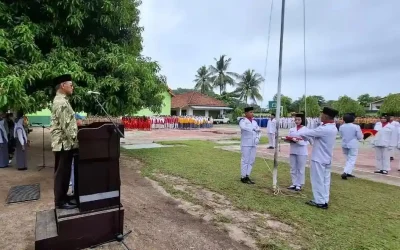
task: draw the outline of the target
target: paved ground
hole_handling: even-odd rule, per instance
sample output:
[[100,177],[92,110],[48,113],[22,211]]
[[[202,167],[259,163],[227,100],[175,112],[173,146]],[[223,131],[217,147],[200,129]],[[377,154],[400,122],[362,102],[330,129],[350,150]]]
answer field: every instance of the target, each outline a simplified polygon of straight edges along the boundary
[[141,144],[150,143],[155,141],[178,140],[191,140],[195,139],[204,140],[217,140],[228,139],[240,136],[240,130],[235,126],[222,126],[216,126],[212,128],[206,129],[188,130],[166,129],[161,129],[149,131],[143,131],[133,130],[125,132],[125,139],[121,139],[123,144]]
[[[165,195],[149,181],[141,176],[139,171],[141,164],[129,158],[121,157],[122,203],[125,208],[125,228],[134,230],[125,242],[132,249],[158,249],[162,250],[177,249],[247,249],[249,248],[232,240],[226,232],[214,226],[211,222],[207,222],[187,213],[179,207],[179,202]],[[52,209],[54,207],[53,200],[53,168],[48,168],[38,172],[36,166],[42,163],[42,140],[41,130],[36,129],[29,136],[32,141],[29,151],[28,171],[18,172],[15,167],[0,170],[0,200],[5,201],[9,190],[11,186],[37,183],[41,184],[41,195],[40,200],[33,202],[28,202],[17,204],[0,206],[0,250],[34,250],[35,217],[37,211]],[[46,164],[53,166],[53,156],[50,150],[48,137],[46,134]],[[125,249],[118,244],[111,244],[98,249]]]

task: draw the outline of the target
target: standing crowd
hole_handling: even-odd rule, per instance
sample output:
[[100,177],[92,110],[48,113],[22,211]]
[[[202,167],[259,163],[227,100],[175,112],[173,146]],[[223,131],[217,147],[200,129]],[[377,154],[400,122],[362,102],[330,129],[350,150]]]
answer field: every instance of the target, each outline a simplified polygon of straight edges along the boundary
[[[357,159],[359,142],[363,140],[363,133],[359,124],[355,124],[356,118],[355,113],[346,113],[339,122],[337,110],[325,107],[322,111],[319,119],[315,118],[307,119],[303,113],[296,114],[291,118],[282,118],[279,122],[279,128],[289,128],[289,134],[282,139],[290,144],[289,158],[290,162],[292,184],[287,189],[301,191],[305,183],[305,171],[308,155],[308,144],[313,146],[310,162],[310,176],[313,199],[305,204],[327,210],[330,198],[331,169],[333,157],[333,153],[338,133],[341,139],[342,151],[346,158],[346,162],[341,177],[345,180],[354,176],[353,172]],[[376,133],[372,141],[372,146],[375,150],[376,160],[376,174],[387,174],[390,169],[390,163],[400,150],[400,124],[391,114],[382,114],[381,119],[373,126]],[[261,129],[254,119],[253,108],[249,107],[244,109],[245,117],[239,124],[241,131],[241,182],[248,184],[256,184],[249,178],[256,158],[256,149],[261,137]],[[273,113],[268,121],[266,130],[269,140],[268,149],[274,149],[276,145],[276,132],[278,125]],[[310,124],[306,127],[306,121]]]
[[0,112],[0,168],[4,168],[9,167],[15,157],[15,164],[18,170],[27,170],[27,149],[29,145],[28,135],[29,131],[27,119],[20,110],[17,114],[15,121],[13,118],[13,113],[7,112]]
[[158,116],[144,117],[146,116],[138,117],[128,117],[126,116],[121,119],[123,124],[125,128],[130,129],[148,130],[157,129],[190,129],[211,128],[213,125],[213,117],[197,116]]

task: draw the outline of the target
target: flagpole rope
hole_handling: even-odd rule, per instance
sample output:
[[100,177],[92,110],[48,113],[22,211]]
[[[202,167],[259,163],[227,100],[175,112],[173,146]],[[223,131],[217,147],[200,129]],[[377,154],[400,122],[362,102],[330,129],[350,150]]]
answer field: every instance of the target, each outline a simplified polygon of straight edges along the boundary
[[[306,9],[305,0],[303,0],[303,41],[304,75],[304,111],[305,119],[307,118],[307,99],[306,101],[307,93],[307,77],[306,54]],[[263,95],[265,90],[268,59],[269,54],[270,36],[271,27],[272,19],[273,4],[273,0],[271,0],[271,4],[269,21],[268,34],[267,46],[265,64],[264,70],[264,74]],[[304,193],[298,193],[298,195],[289,195],[283,193],[281,188],[277,185],[273,192],[274,195],[281,195],[286,196],[304,198],[308,198]],[[273,171],[269,165],[267,161],[267,157],[264,155],[263,159],[271,174],[273,174]],[[279,153],[280,151],[281,144],[279,140],[278,145],[278,149]],[[305,121],[307,126],[307,119],[306,121]],[[309,160],[306,161],[309,162]]]

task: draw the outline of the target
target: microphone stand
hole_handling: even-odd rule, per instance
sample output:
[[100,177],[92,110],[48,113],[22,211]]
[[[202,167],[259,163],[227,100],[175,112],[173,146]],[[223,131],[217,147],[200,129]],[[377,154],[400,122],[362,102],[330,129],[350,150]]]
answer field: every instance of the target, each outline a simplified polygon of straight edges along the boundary
[[[96,245],[89,248],[95,248],[102,245],[110,243],[115,241],[121,243],[127,250],[131,250],[129,248],[124,241],[125,237],[132,233],[132,230],[129,230],[127,233],[123,234],[123,229],[124,228],[120,229],[121,225],[121,182],[118,188],[119,195],[118,197],[119,201],[118,210],[118,228],[119,232],[114,239]],[[115,129],[114,131],[119,133],[120,137],[124,139],[124,134],[122,133],[118,127],[112,120],[110,116],[99,101],[96,95],[94,98],[102,110],[106,115],[109,121],[114,125]]]
[[45,127],[43,123],[32,123],[35,125],[40,125],[42,128],[42,165],[39,165],[38,167],[38,171],[40,171],[47,167],[51,168],[55,168],[54,167],[46,166],[45,161],[45,137],[44,133]]

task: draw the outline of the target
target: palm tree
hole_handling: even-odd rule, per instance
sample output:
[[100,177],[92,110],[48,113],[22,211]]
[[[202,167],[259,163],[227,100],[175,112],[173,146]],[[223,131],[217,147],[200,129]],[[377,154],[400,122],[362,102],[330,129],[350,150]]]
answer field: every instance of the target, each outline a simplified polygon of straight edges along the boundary
[[206,66],[202,66],[197,70],[196,79],[193,81],[196,83],[195,88],[196,90],[200,90],[201,93],[205,94],[211,91],[212,89],[212,85],[210,79],[210,73]]
[[238,81],[236,90],[235,91],[239,96],[240,100],[243,100],[246,104],[248,100],[250,98],[253,102],[257,103],[257,100],[262,101],[263,99],[260,93],[260,86],[264,79],[261,75],[257,73],[256,74],[254,70],[247,69],[242,75],[238,75],[236,76]]
[[229,85],[234,86],[235,82],[233,78],[236,74],[232,72],[227,72],[228,69],[230,65],[231,59],[232,58],[225,59],[226,55],[221,55],[218,61],[215,57],[214,59],[216,62],[215,67],[211,65],[210,64],[209,70],[212,76],[211,79],[212,84],[213,82],[213,87],[219,87],[221,96],[223,92],[226,92],[226,86]]

